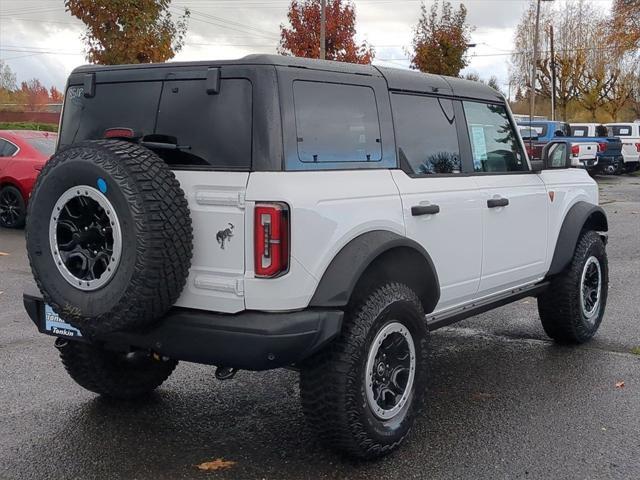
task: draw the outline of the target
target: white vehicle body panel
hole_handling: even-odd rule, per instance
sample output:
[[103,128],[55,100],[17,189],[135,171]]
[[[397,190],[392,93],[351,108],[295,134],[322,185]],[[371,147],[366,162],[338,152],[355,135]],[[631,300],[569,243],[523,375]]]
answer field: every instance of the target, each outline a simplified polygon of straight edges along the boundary
[[[194,255],[187,285],[176,305],[184,307],[235,313],[243,310],[282,311],[301,309],[307,307],[327,267],[341,249],[360,234],[375,230],[386,230],[409,238],[421,244],[432,258],[440,281],[441,295],[435,314],[542,280],[549,268],[560,228],[568,210],[578,201],[598,204],[597,184],[581,169],[545,170],[540,174],[490,175],[411,178],[400,170],[381,170],[238,173],[175,171],[190,205],[194,231]],[[284,201],[291,209],[291,256],[288,273],[273,279],[255,278],[253,263],[253,210],[256,202]],[[441,210],[437,215],[412,216],[411,206],[438,204]],[[487,200],[499,196],[509,198],[508,207],[487,208]],[[233,223],[232,237],[225,239],[224,250],[216,237]]]
[[289,273],[275,279],[256,279],[253,270],[253,248],[251,236],[247,236],[245,285],[246,307],[251,309],[275,311],[304,308],[308,305],[323,274],[337,253],[350,241],[361,234],[375,230],[385,230],[401,235],[405,234],[400,197],[390,170],[345,170],[341,171],[256,172],[251,174],[247,190],[247,225],[253,225],[253,201],[277,201],[287,203],[291,210],[291,267]]
[[[546,247],[547,221],[549,198],[542,180],[536,173],[509,175],[485,175],[473,177],[482,194],[483,208],[483,263],[479,294],[483,296],[494,293],[513,286],[537,280],[544,276],[547,251]],[[503,197],[510,201],[507,207],[487,208],[488,199]]]
[[[245,309],[244,291],[245,255],[245,203],[244,198],[249,172],[190,171],[174,170],[187,199],[191,213],[193,232],[193,254],[189,277],[181,295],[176,303],[177,306],[218,311],[228,313],[235,313]],[[232,236],[227,237],[224,232],[228,228]],[[222,241],[224,235],[224,249]]]
[[[437,272],[441,293],[440,300],[436,308],[447,308],[473,299],[476,295],[480,281],[482,258],[482,230],[481,195],[472,177],[427,177],[413,178],[400,170],[393,170],[393,177],[401,193],[403,214],[407,232],[407,237],[422,245],[432,258]],[[411,206],[422,206],[431,204],[438,205],[441,212],[435,215],[413,216],[411,212]],[[469,241],[475,238],[479,241]]]
[[620,133],[616,135],[622,142],[622,153],[625,163],[640,162],[640,153],[636,145],[640,143],[640,123],[609,123],[604,126],[611,127],[616,126],[628,129],[628,134]]

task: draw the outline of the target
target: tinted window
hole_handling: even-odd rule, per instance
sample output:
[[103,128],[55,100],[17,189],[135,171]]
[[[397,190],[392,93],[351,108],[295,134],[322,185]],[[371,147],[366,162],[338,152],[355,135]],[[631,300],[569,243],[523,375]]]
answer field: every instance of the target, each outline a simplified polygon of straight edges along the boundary
[[293,85],[298,151],[301,162],[354,162],[381,161],[380,127],[374,91],[370,87],[302,81],[295,81]]
[[205,80],[179,81],[166,81],[163,90],[157,124],[155,131],[156,135],[169,137],[179,145],[191,147],[180,151],[172,150],[157,151],[171,165],[210,165],[216,168],[239,170],[247,170],[251,168],[252,148],[252,83],[246,79],[222,79],[219,93],[214,95],[206,94]]
[[631,128],[630,126],[614,125],[610,127],[610,128],[613,134],[613,136],[630,136],[632,135]]
[[97,84],[94,97],[84,97],[83,86],[69,86],[65,98],[62,125],[60,133],[60,147],[84,140],[104,138],[104,133],[106,129],[118,127],[129,128],[138,134],[143,135],[152,134],[154,127],[162,82],[142,82],[103,84]]
[[585,137],[589,136],[588,133],[588,127],[584,126],[572,126],[571,129],[571,136],[580,137]]
[[392,94],[392,105],[398,150],[398,154],[401,162],[406,162],[415,174],[439,174],[460,173],[461,169],[458,139],[452,100],[412,95]]
[[6,140],[0,139],[0,156],[3,157],[9,157],[15,154],[17,150],[18,150],[16,146]]
[[528,166],[520,147],[517,134],[508,117],[506,109],[503,105],[488,104],[476,102],[464,102],[464,106],[472,148],[474,170],[478,172],[508,172],[528,170]]
[[29,144],[31,146],[47,157],[50,157],[55,152],[56,137],[50,136],[51,137],[37,138],[29,138],[26,140]]
[[547,124],[541,124],[531,123],[530,127],[534,129],[539,137],[543,137],[547,135],[548,128]]

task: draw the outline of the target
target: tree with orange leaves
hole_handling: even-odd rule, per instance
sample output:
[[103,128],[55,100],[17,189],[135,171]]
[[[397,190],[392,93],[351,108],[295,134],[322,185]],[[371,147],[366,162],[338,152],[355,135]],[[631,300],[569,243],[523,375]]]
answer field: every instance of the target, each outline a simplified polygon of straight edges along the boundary
[[171,0],[64,0],[66,10],[85,23],[87,30],[83,38],[87,46],[87,60],[92,63],[111,65],[112,64],[161,62],[170,59],[182,48],[187,27],[186,22],[190,13],[187,8],[175,22],[170,11]]
[[[375,55],[374,49],[366,42],[358,45],[354,38],[356,31],[355,27],[356,17],[355,7],[351,1],[345,0],[328,0],[325,13],[326,17],[326,59],[353,63],[370,64]],[[321,4],[320,0],[292,0],[287,16],[291,27],[281,26],[281,38],[278,50],[279,54],[310,58],[320,58],[320,30]]]

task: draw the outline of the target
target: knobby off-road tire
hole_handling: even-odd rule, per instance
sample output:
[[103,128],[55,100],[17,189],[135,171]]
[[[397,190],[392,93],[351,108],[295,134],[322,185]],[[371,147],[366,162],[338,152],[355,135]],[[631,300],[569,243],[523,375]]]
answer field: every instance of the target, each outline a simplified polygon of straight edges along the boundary
[[59,346],[60,356],[64,366],[68,373],[74,381],[85,389],[109,398],[125,400],[133,399],[146,395],[161,385],[171,374],[177,365],[177,361],[158,359],[149,354],[138,353],[136,357],[122,353],[105,350],[96,345],[77,341],[64,341],[58,340],[64,344]]
[[[405,285],[397,283],[388,283],[373,290],[348,312],[340,337],[325,349],[304,363],[301,369],[300,385],[302,406],[308,421],[328,446],[348,455],[360,458],[375,458],[389,453],[398,447],[406,437],[423,404],[427,380],[428,332],[421,302],[413,291]],[[397,413],[390,418],[380,418],[378,405],[368,399],[367,383],[371,384],[373,372],[367,371],[368,361],[377,339],[389,328],[397,330],[383,342],[395,343],[397,339],[404,346],[398,334],[398,329],[406,329],[413,344],[414,366],[412,387],[406,389],[408,396]]]
[[26,205],[21,193],[15,186],[8,185],[0,189],[0,227],[20,229],[25,225],[26,213]]
[[[602,321],[606,305],[608,290],[608,264],[604,242],[596,232],[584,231],[579,239],[571,263],[565,271],[554,278],[546,291],[538,297],[538,308],[543,327],[548,336],[560,343],[580,344],[588,341],[595,335]],[[593,283],[598,278],[598,287]]]
[[172,171],[155,153],[138,145],[116,140],[85,141],[61,149],[47,163],[38,178],[29,205],[26,236],[28,256],[34,277],[45,301],[64,319],[90,337],[120,330],[130,330],[150,325],[171,307],[182,291],[189,273],[193,237],[189,208],[183,192]]

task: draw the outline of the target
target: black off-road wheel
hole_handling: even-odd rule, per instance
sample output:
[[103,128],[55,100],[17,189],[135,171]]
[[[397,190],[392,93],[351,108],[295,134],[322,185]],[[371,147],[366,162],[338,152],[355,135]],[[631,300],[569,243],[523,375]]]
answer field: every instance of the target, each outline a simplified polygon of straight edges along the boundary
[[190,213],[185,195],[173,173],[155,153],[139,145],[117,140],[84,141],[61,149],[46,164],[39,176],[30,200],[26,234],[28,256],[34,277],[46,303],[65,320],[82,331],[83,335],[93,338],[115,331],[136,329],[148,326],[163,315],[178,298],[184,286],[189,272],[193,239]]
[[132,400],[147,395],[157,388],[171,375],[177,364],[175,360],[161,358],[145,352],[133,352],[127,353],[111,351],[104,349],[98,345],[76,341],[68,341],[64,339],[57,339],[56,346],[59,350],[61,359],[67,372],[76,383],[88,390],[108,398],[123,400]]
[[25,202],[20,191],[15,187],[9,185],[0,189],[0,227],[9,228],[21,228],[25,225],[26,213],[26,207]]
[[586,342],[595,335],[603,319],[607,300],[608,288],[608,265],[605,244],[598,233],[591,231],[584,231],[577,244],[572,261],[567,269],[553,279],[548,290],[538,297],[538,307],[543,327],[548,336],[560,343],[579,344]]
[[415,293],[404,284],[388,283],[373,290],[348,312],[341,336],[325,349],[302,365],[300,383],[302,406],[308,421],[328,446],[348,455],[359,458],[375,458],[390,453],[403,442],[423,405],[427,379],[428,334],[422,305]]

